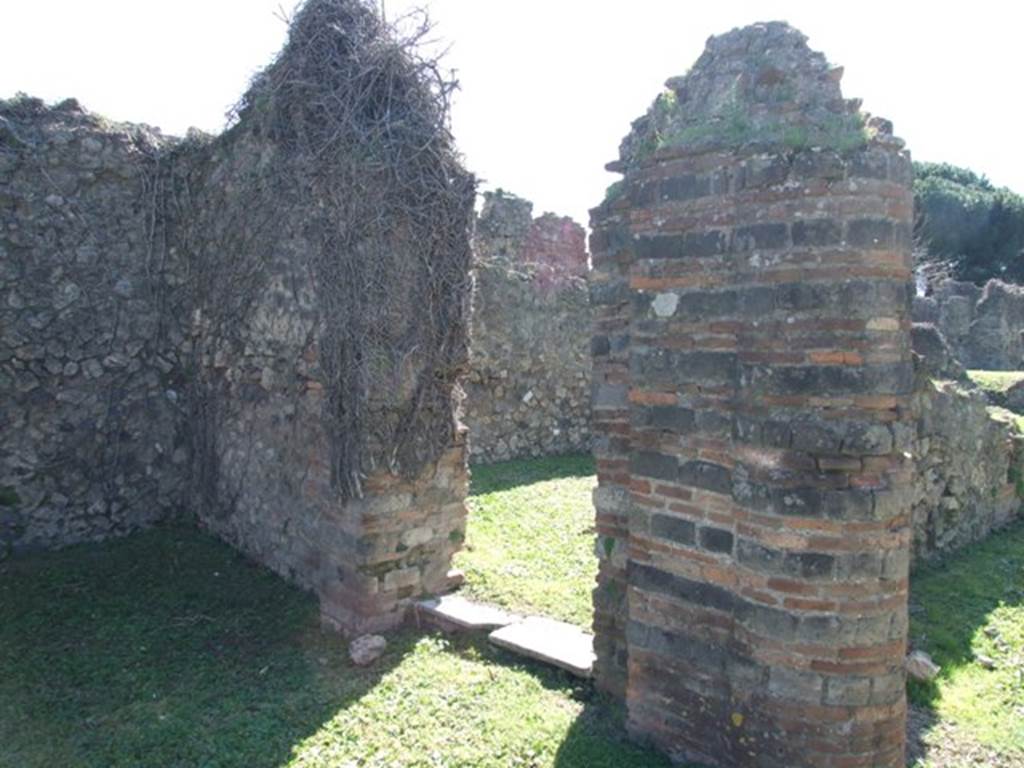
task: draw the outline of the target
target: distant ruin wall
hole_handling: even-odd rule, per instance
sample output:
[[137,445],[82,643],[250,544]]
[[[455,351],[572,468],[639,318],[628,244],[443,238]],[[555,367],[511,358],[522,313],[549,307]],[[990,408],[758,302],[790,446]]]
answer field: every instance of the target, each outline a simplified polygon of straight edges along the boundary
[[958,360],[968,369],[1001,370],[1024,370],[1024,287],[992,279],[983,288],[972,283],[946,280],[933,286],[929,295],[914,298],[914,322],[932,323],[940,329]]
[[167,235],[154,216],[156,166],[174,142],[145,127],[110,123],[85,112],[72,100],[50,109],[34,98],[0,101],[0,493],[0,558],[8,553],[121,536],[183,509],[189,458],[182,423],[185,411],[181,357],[187,313],[180,260],[156,245]]
[[0,553],[101,539],[151,524],[174,510],[184,510],[245,553],[318,594],[325,624],[352,633],[393,627],[414,598],[447,590],[451,555],[464,539],[468,474],[464,431],[456,419],[458,380],[468,369],[474,179],[458,165],[429,60],[412,59],[368,4],[357,0],[309,0],[293,22],[287,47],[244,96],[235,125],[217,138],[197,134],[171,141],[139,126],[113,126],[68,104],[49,109],[36,100],[18,99],[0,105],[0,319],[3,329],[0,364]]
[[487,194],[476,228],[477,279],[473,313],[472,367],[465,381],[464,421],[470,429],[469,442],[472,462],[486,463],[514,458],[590,451],[590,361],[589,348],[590,308],[586,289],[587,258],[584,229],[570,219],[547,214],[533,219],[531,202],[500,192]]
[[1013,414],[992,407],[985,396],[966,376],[951,354],[940,332],[934,326],[915,323],[913,330],[914,351],[917,356],[913,410],[917,417],[913,449],[915,468],[912,489],[913,556],[916,562],[946,555],[983,538],[1021,515],[1024,492],[1024,437],[1014,423]]
[[914,428],[911,341],[911,160],[884,120],[866,124],[838,87],[840,75],[789,26],[772,22],[714,37],[687,76],[675,79],[623,143],[618,169],[626,178],[593,213],[591,296],[595,304],[595,445],[599,483],[595,498],[602,565],[595,597],[596,675],[602,687],[625,694],[628,729],[679,759],[724,766],[892,768],[904,766],[907,605]]

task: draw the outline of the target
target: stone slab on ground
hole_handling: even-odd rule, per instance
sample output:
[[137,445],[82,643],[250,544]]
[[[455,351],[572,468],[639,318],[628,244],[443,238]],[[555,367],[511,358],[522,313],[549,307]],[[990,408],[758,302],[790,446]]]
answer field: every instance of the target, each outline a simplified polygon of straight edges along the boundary
[[488,638],[493,644],[515,653],[548,663],[581,677],[590,678],[595,658],[593,647],[593,636],[574,625],[542,617],[529,617],[520,622],[506,626],[491,633]]
[[416,604],[417,613],[420,618],[447,631],[489,631],[522,621],[522,616],[509,613],[497,607],[474,602],[458,595],[446,595],[437,598],[421,601]]

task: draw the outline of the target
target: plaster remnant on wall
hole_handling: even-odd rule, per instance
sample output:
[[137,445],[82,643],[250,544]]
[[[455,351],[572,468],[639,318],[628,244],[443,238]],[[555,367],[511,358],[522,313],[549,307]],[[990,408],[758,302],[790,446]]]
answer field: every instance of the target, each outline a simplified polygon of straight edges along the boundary
[[661,318],[666,318],[672,316],[675,312],[679,302],[679,295],[674,293],[659,293],[654,299],[652,303],[652,308],[657,316]]

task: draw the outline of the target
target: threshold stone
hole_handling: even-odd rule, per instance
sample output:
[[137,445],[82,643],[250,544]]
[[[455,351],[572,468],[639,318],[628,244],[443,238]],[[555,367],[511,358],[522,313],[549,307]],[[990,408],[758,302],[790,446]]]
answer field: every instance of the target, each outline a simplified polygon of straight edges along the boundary
[[521,621],[522,617],[507,612],[499,608],[481,603],[476,603],[458,595],[446,595],[441,597],[417,602],[416,609],[421,617],[445,630],[452,631],[488,631]]
[[489,640],[497,646],[518,654],[553,665],[580,677],[591,678],[595,655],[593,649],[593,636],[574,625],[542,617],[528,617],[522,621],[496,630],[489,635]]

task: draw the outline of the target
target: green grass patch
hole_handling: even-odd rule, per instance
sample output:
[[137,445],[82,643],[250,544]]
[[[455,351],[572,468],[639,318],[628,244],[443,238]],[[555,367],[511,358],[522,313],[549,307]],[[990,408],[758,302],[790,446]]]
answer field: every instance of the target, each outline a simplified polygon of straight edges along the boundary
[[987,411],[990,417],[995,420],[1003,422],[1016,428],[1017,432],[1024,434],[1024,416],[1016,413],[1002,406],[988,406]]
[[916,647],[926,650],[943,670],[933,684],[909,683],[910,701],[933,711],[939,721],[987,747],[1018,754],[1024,766],[1024,523],[1000,532],[943,563],[926,566],[915,573],[912,583],[911,634]]
[[[625,740],[619,710],[587,684],[493,648],[486,641],[404,632],[392,636],[385,656],[367,670],[351,666],[343,639],[320,631],[315,600],[201,532],[172,526],[105,545],[83,547],[0,562],[0,768],[83,767],[338,768],[434,768],[667,768],[668,761]],[[911,701],[928,713],[931,744],[958,739],[999,753],[999,766],[1024,764],[1024,524],[1020,523],[946,561],[916,571],[912,585],[911,634],[943,668],[933,685],[910,684]],[[562,457],[474,468],[467,551],[459,556],[471,594],[516,608],[588,624],[595,565],[590,492],[595,482],[590,457]]]
[[644,768],[669,765],[661,757],[625,741],[619,712],[586,685],[560,672],[510,656],[482,640],[452,639],[406,632],[391,636],[387,654],[368,670],[352,667],[342,638],[319,631],[316,601],[201,532],[170,527],[101,546],[82,547],[0,563],[0,765],[4,768],[193,768],[206,768],[473,767]]
[[591,593],[595,585],[597,562],[595,555],[594,515],[591,492],[596,483],[593,459],[587,455],[513,461],[489,466],[473,467],[465,550],[455,557],[455,565],[466,572],[466,584],[463,591],[472,597],[521,612],[542,614],[590,628],[592,616]]
[[1024,371],[999,371],[971,370],[967,372],[969,378],[982,389],[997,393],[1004,393],[1015,384],[1024,380]]

